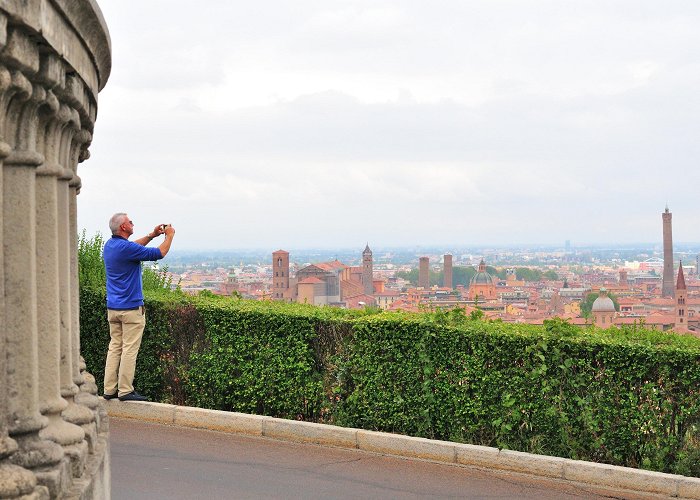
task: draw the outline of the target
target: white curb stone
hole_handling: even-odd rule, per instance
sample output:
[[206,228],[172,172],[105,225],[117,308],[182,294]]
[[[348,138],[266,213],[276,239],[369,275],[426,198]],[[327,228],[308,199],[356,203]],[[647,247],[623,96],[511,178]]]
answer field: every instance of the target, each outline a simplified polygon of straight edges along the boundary
[[320,444],[324,445],[347,448],[357,448],[357,431],[356,429],[299,421],[294,421],[269,417],[264,420],[263,429],[263,436],[288,441]]
[[700,479],[688,478],[682,476],[678,483],[678,496],[681,498],[686,498],[696,500],[700,500]]
[[676,497],[677,493],[679,480],[682,476],[661,473],[597,463],[571,460],[567,460],[564,466],[564,478],[570,480],[586,483],[660,494]]
[[478,467],[491,468],[498,468],[499,463],[499,450],[495,448],[477,445],[465,444],[456,444],[456,459],[458,464]]
[[261,436],[263,435],[263,422],[267,417],[239,413],[205,409],[190,407],[177,407],[175,412],[174,423],[175,425],[233,433]]
[[511,450],[500,450],[498,457],[498,462],[501,468],[517,472],[532,474],[539,476],[555,478],[562,478],[564,473],[564,465],[567,461],[563,458],[532,454]]
[[168,404],[149,402],[122,402],[115,399],[113,400],[105,400],[104,404],[107,410],[109,416],[128,418],[133,418],[147,421],[173,425],[175,418],[175,413],[177,406]]
[[365,451],[395,455],[406,457],[430,460],[449,463],[456,463],[455,443],[413,437],[372,431],[358,430],[357,435],[358,448]]

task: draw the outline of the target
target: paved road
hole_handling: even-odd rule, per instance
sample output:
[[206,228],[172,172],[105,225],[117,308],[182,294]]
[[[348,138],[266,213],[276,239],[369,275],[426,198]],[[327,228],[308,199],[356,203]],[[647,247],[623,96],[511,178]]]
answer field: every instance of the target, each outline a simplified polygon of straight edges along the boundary
[[641,498],[577,487],[558,481],[538,480],[507,473],[494,473],[462,467],[384,456],[358,451],[282,442],[268,439],[234,435],[110,418],[111,438],[112,498],[116,500],[161,499],[358,499],[468,498],[473,499],[558,499]]

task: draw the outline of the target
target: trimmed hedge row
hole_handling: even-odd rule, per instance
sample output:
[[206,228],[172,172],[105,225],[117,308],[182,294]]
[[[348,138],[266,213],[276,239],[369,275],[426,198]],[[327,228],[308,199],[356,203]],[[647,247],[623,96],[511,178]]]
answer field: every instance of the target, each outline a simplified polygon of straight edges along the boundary
[[[158,401],[216,409],[237,411],[399,433],[670,472],[700,477],[700,339],[630,328],[619,330],[579,329],[556,319],[542,327],[472,320],[459,312],[427,314],[371,313],[271,302],[257,302],[203,295],[195,298],[171,293],[147,293],[147,325],[139,357],[135,384],[139,391]],[[81,347],[90,371],[101,381],[108,340],[104,291],[81,289]]]

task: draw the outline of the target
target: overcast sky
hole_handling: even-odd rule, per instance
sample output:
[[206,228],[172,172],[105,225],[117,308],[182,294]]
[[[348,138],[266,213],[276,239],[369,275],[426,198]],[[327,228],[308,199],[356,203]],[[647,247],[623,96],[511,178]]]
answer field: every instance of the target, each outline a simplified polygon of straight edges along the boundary
[[113,73],[99,97],[97,126],[89,160],[78,168],[84,185],[79,198],[79,225],[90,233],[107,232],[107,220],[115,211],[128,211],[140,237],[161,222],[171,222],[177,230],[175,249],[275,248],[428,245],[532,244],[661,242],[661,213],[667,203],[674,215],[674,241],[699,242],[700,129],[700,1],[670,1],[378,0],[219,1],[99,0],[112,40]]

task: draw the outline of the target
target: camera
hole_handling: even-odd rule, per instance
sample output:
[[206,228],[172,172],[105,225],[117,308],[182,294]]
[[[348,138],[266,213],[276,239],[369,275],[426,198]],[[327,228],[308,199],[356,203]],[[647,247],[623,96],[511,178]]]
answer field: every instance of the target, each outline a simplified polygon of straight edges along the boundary
[[161,230],[165,231],[165,229],[171,226],[171,224],[162,224],[161,226]]

